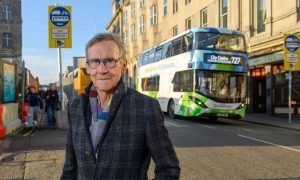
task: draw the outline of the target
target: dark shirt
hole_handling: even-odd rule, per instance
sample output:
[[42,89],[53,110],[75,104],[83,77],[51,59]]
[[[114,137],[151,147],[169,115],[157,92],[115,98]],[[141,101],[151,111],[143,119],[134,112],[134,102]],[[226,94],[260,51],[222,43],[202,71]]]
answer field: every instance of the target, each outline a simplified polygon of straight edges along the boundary
[[[45,97],[46,95],[46,105],[49,106],[51,105],[52,107],[57,105],[58,99],[58,94],[56,90],[52,91],[53,90],[49,90],[47,91]],[[49,96],[48,100],[47,97],[47,96]]]
[[41,110],[43,107],[42,100],[40,96],[38,95],[40,94],[30,92],[26,94],[25,99],[29,104],[29,106],[40,106]]

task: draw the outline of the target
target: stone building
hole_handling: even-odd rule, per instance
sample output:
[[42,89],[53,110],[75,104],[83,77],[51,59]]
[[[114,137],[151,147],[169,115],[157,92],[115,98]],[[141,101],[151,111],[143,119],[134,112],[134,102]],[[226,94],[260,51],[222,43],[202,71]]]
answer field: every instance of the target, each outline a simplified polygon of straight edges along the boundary
[[0,55],[0,59],[3,60],[16,63],[21,64],[22,54],[22,30],[21,7],[21,1],[19,0],[0,0]]
[[[279,0],[251,0],[247,1],[241,0],[147,0],[112,0],[112,18],[106,27],[109,31],[120,34],[127,46],[127,57],[129,62],[128,71],[126,75],[128,86],[134,87],[139,53],[192,27],[200,27],[204,26],[215,27],[220,27],[238,30],[245,34],[248,45],[249,58],[248,89],[248,108],[249,112],[262,113],[267,113],[271,115],[282,115],[288,113],[288,88],[287,71],[284,70],[283,61],[283,34],[287,33],[294,34],[300,33],[300,0],[288,0],[287,2]],[[300,115],[300,72],[293,72],[292,91],[293,115]]]

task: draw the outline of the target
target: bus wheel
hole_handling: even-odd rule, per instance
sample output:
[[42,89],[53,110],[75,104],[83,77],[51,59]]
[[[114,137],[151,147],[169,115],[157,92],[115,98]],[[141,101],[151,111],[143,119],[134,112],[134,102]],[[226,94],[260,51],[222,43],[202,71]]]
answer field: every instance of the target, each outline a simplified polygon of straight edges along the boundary
[[175,104],[173,99],[172,98],[169,102],[168,109],[168,116],[171,118],[175,119],[176,118],[175,111]]

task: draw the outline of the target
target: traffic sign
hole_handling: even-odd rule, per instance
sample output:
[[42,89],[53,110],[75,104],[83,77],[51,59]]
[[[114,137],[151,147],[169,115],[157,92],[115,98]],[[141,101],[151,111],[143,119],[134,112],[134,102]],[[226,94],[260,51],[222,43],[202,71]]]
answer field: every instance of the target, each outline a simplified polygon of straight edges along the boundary
[[299,47],[299,40],[297,36],[295,35],[288,35],[285,39],[285,46],[288,51],[293,52],[297,51]]
[[294,34],[285,34],[284,37],[284,62],[285,70],[298,71],[300,70],[300,60],[299,62],[300,54],[300,35]]
[[49,20],[48,18],[49,36],[49,48],[72,48],[72,35],[71,10],[71,6],[49,6],[48,9],[48,14]]

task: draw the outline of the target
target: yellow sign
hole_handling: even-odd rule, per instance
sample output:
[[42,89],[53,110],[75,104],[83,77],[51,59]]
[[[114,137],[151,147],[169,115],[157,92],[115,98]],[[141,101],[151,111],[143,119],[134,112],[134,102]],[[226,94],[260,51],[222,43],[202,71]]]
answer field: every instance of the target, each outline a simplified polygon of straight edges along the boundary
[[72,35],[71,10],[71,6],[49,6],[48,9],[48,14],[49,18],[48,21],[48,25],[49,31],[48,29],[49,35],[49,48],[72,48]]
[[285,70],[298,71],[300,70],[300,59],[299,61],[300,55],[300,35],[294,34],[285,34],[284,37],[284,64]]

